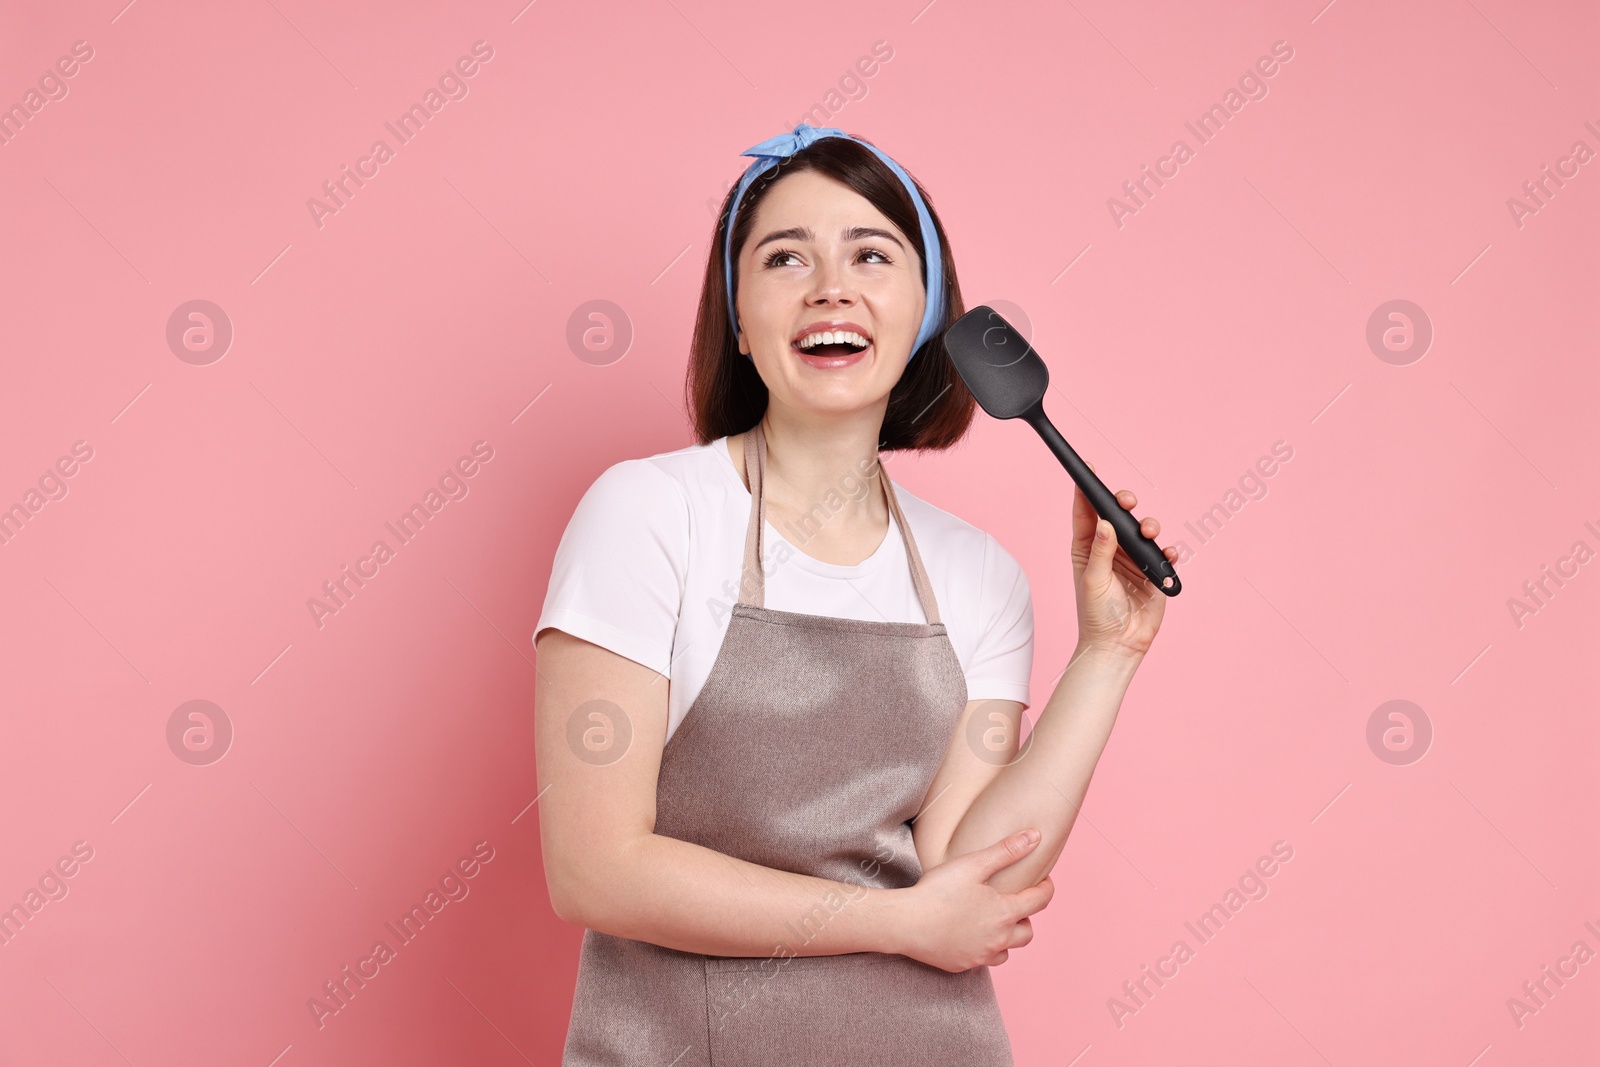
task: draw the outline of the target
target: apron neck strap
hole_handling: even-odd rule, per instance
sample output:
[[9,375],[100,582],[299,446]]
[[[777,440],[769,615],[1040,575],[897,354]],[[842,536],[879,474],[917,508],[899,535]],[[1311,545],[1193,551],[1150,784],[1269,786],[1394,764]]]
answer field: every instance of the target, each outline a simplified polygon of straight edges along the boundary
[[[741,575],[740,602],[757,607],[764,607],[764,536],[765,514],[763,486],[767,444],[762,423],[758,422],[744,437],[745,472],[749,483],[752,502]],[[941,621],[931,583],[911,531],[901,509],[891,480],[880,462],[877,468],[889,509],[902,535],[914,585],[927,622],[933,624]]]

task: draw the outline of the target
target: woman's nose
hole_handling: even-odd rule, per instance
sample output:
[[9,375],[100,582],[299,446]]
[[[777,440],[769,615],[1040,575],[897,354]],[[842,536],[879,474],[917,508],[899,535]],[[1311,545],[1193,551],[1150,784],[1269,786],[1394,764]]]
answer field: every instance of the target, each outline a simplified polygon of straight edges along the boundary
[[831,262],[824,262],[819,268],[815,276],[811,296],[811,303],[824,302],[853,303],[856,297],[856,292],[846,278],[843,268]]

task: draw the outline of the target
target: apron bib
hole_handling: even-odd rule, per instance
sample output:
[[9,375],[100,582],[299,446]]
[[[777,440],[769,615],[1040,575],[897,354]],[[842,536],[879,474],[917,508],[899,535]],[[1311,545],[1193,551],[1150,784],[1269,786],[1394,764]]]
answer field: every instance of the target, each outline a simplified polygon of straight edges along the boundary
[[[738,602],[706,683],[664,748],[658,780],[656,831],[759,865],[860,886],[904,889],[922,877],[911,828],[968,699],[963,671],[938,612],[932,586],[886,472],[879,467],[888,505],[900,530],[926,623],[870,621],[783,611],[764,607],[764,433],[760,422],[744,437],[745,463],[752,499]],[[775,1063],[837,1067],[1014,1066],[987,966],[953,974],[903,955],[867,952],[820,956],[793,956],[849,899],[841,893],[784,924],[768,957],[717,957],[686,952],[585,930],[562,1067],[761,1067]]]

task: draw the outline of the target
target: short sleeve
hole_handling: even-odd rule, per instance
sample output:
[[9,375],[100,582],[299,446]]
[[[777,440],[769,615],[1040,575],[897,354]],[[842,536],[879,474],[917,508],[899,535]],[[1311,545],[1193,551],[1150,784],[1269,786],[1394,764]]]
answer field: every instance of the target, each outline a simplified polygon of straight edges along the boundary
[[689,543],[689,511],[684,493],[668,474],[646,459],[633,459],[616,463],[601,474],[580,499],[557,547],[544,605],[534,631],[534,640],[544,629],[554,627],[640,663],[664,675],[670,675],[671,655],[685,588]]
[[968,699],[1008,699],[1030,706],[1030,683],[1033,655],[1033,616],[1030,586],[1025,573],[1015,558],[990,535],[986,536],[979,607],[980,632],[967,675]]

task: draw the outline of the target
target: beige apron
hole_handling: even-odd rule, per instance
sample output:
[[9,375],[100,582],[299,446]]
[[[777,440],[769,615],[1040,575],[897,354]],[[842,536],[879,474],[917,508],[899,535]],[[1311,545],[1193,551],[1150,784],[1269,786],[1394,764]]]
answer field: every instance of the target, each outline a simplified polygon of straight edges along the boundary
[[[929,579],[887,474],[880,469],[888,504],[900,529],[926,623],[866,621],[765,608],[763,567],[765,437],[759,422],[743,442],[752,501],[739,600],[706,683],[662,752],[655,831],[763,866],[858,885],[903,889],[922,876],[910,826],[942,761],[967,698],[964,674],[940,616]],[[839,1067],[1013,1067],[1012,1053],[987,966],[954,974],[899,954],[792,955],[851,899],[838,893],[775,930],[772,955],[716,958],[585,930],[562,1067],[757,1067],[773,1064]]]

